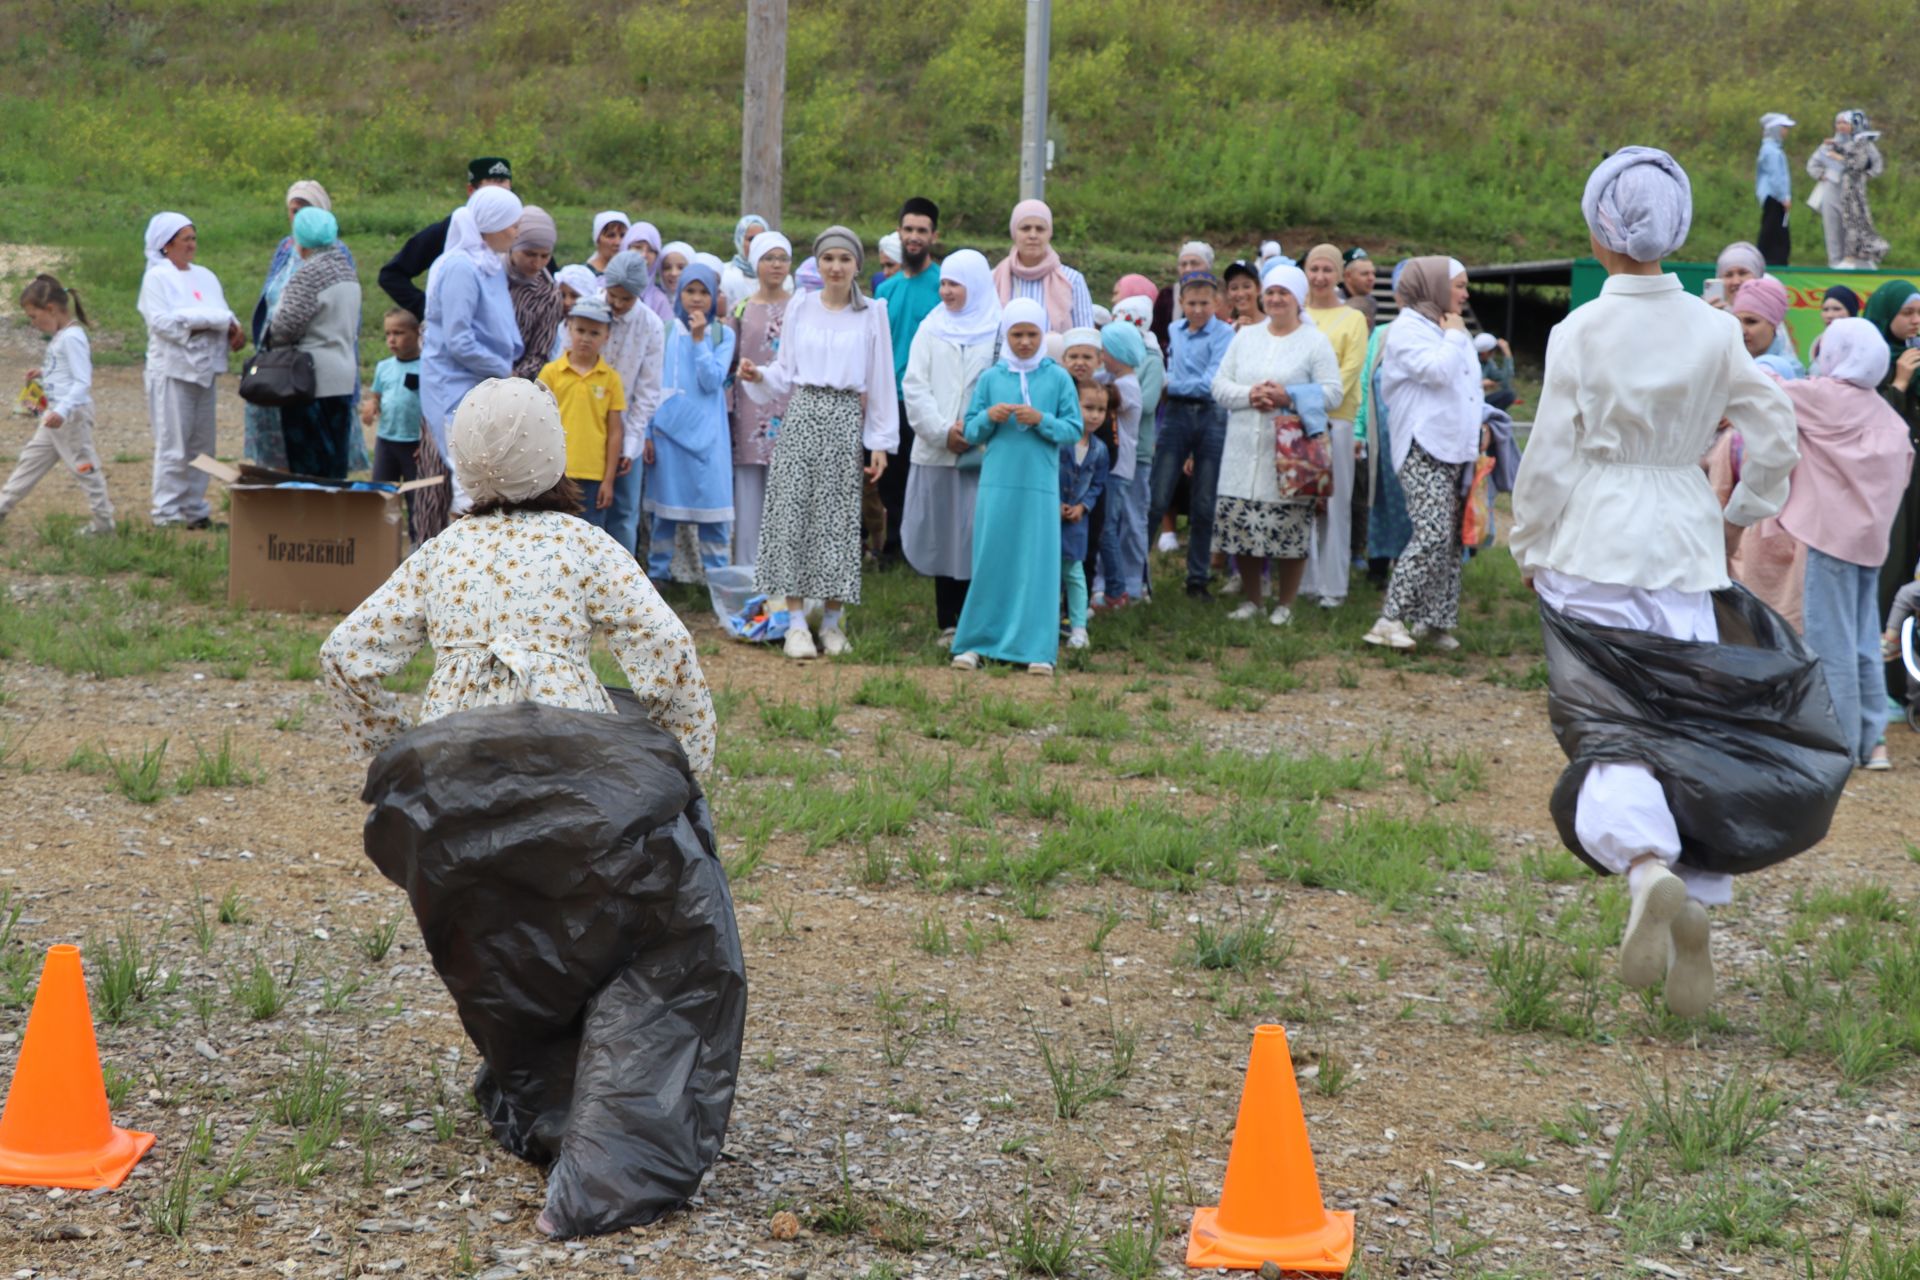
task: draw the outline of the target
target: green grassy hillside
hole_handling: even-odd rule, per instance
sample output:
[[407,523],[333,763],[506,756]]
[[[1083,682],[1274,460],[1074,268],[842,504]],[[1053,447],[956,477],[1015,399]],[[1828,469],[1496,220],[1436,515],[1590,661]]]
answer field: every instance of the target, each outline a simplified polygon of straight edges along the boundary
[[[1323,236],[1484,260],[1574,253],[1586,242],[1576,205],[1581,180],[1602,149],[1637,141],[1671,148],[1692,172],[1699,205],[1690,257],[1755,231],[1751,170],[1760,112],[1781,108],[1807,123],[1790,144],[1796,172],[1836,107],[1861,105],[1885,130],[1892,172],[1874,188],[1877,215],[1900,260],[1920,260],[1920,187],[1903,176],[1917,121],[1905,42],[1885,35],[1911,29],[1912,0],[1687,0],[1579,5],[1543,0],[1434,5],[1423,0],[1189,0],[1057,0],[1051,106],[1059,160],[1050,184],[1063,248],[1104,287],[1120,268],[1162,264],[1173,242],[1198,232],[1237,250],[1275,232],[1293,249]],[[278,226],[275,202],[291,178],[317,176],[333,190],[346,234],[368,257],[452,203],[465,157],[498,150],[514,158],[523,192],[560,213],[572,247],[583,250],[589,208],[624,205],[718,250],[735,205],[744,4],[654,0],[614,7],[577,0],[15,0],[1,9],[0,239],[76,246],[76,270],[99,290],[131,293],[141,221],[152,208],[181,207],[202,220],[209,265],[233,270],[229,291],[249,297]],[[902,193],[924,191],[948,208],[947,240],[997,246],[1015,193],[1023,7],[1017,0],[804,0],[791,6],[786,223],[803,234],[831,216],[877,234]],[[1800,253],[1812,261],[1818,228],[1801,218]]]

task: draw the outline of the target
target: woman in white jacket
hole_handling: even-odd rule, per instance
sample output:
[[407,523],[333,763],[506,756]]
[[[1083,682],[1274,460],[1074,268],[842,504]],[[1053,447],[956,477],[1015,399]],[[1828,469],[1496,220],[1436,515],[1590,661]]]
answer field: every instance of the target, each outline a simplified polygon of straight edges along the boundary
[[1377,379],[1390,421],[1391,463],[1405,492],[1413,536],[1393,567],[1381,617],[1363,639],[1371,644],[1409,650],[1425,634],[1436,649],[1455,650],[1460,586],[1462,469],[1474,461],[1480,448],[1482,391],[1480,366],[1461,314],[1468,296],[1465,268],[1450,257],[1419,257],[1404,264],[1396,292],[1402,307],[1383,343]]
[[[1610,274],[1599,298],[1575,311],[1551,335],[1536,422],[1516,480],[1511,549],[1525,578],[1549,608],[1585,624],[1645,632],[1708,646],[1720,640],[1711,592],[1729,587],[1722,521],[1743,528],[1782,509],[1797,456],[1795,414],[1784,392],[1747,354],[1735,320],[1689,294],[1658,263],[1684,243],[1690,222],[1690,185],[1681,167],[1661,150],[1630,146],[1612,154],[1591,176],[1582,202],[1595,253]],[[1622,982],[1635,989],[1665,983],[1666,1003],[1677,1014],[1696,1017],[1712,1002],[1713,980],[1705,905],[1731,901],[1729,876],[1678,865],[1683,841],[1661,780],[1646,763],[1608,760],[1590,765],[1580,783],[1573,829],[1589,860],[1629,879],[1633,903],[1621,950]],[[1723,417],[1742,433],[1742,477],[1723,513],[1699,463]]]
[[218,279],[210,270],[194,263],[198,238],[192,220],[176,212],[161,212],[150,219],[145,235],[146,270],[137,305],[149,333],[144,379],[154,440],[151,517],[155,526],[209,527],[212,512],[205,496],[209,476],[190,467],[193,457],[216,452],[215,379],[227,369],[228,354],[243,347],[246,337],[228,305]]
[[976,381],[997,359],[1001,308],[986,258],[975,250],[959,250],[941,263],[940,306],[924,320],[913,337],[901,386],[902,400],[914,436],[909,477],[904,498],[902,540],[905,557],[916,571],[934,580],[937,623],[943,643],[950,643],[966,598],[972,570],[973,519],[979,475],[978,462],[985,446],[969,447],[962,427]]

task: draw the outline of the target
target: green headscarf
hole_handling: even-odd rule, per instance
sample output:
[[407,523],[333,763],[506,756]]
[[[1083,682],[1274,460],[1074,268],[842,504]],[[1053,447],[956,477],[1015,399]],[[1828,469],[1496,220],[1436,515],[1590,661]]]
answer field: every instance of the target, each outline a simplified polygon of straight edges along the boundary
[[1870,296],[1862,312],[1863,317],[1872,322],[1889,345],[1893,359],[1897,361],[1905,349],[1905,343],[1892,337],[1890,323],[1912,296],[1920,292],[1920,287],[1906,280],[1892,280],[1877,288]]

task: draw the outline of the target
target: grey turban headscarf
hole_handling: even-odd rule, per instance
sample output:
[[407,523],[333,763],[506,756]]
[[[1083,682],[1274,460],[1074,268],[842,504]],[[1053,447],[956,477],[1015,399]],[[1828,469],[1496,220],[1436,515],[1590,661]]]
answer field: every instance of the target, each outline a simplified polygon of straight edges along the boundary
[[858,280],[859,271],[864,262],[864,248],[857,234],[843,226],[837,224],[820,231],[813,243],[813,254],[816,261],[828,248],[840,248],[849,251],[855,260],[855,271],[852,287],[851,308],[856,311],[865,310],[866,303],[861,293]]
[[1688,237],[1692,208],[1690,182],[1684,170],[1669,154],[1654,148],[1628,145],[1609,156],[1590,174],[1582,199],[1582,212],[1593,236],[1602,246],[1640,262],[1656,262],[1678,249]]
[[637,250],[623,250],[609,261],[602,276],[605,286],[624,288],[638,297],[646,291],[651,282],[651,274],[645,255]]

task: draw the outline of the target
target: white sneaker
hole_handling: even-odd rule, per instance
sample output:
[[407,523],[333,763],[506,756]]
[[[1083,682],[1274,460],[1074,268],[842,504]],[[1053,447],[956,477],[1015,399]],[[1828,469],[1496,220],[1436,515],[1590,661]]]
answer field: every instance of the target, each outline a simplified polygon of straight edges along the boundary
[[1344,605],[1344,598],[1336,598],[1323,596],[1318,599],[1319,608],[1329,610],[1336,610]]
[[852,647],[843,630],[837,626],[823,629],[820,636],[821,645],[826,655],[831,657],[844,655],[850,652]]
[[784,652],[787,657],[798,660],[813,659],[819,655],[811,632],[803,621],[790,622],[784,641]]
[[1444,652],[1452,652],[1460,649],[1461,643],[1451,632],[1435,630],[1430,632],[1426,639],[1426,643],[1433,649]]
[[1285,627],[1290,625],[1293,615],[1290,606],[1279,605],[1268,615],[1268,620],[1271,625],[1277,627]]
[[1361,639],[1371,645],[1388,647],[1397,650],[1409,650],[1415,647],[1415,640],[1400,621],[1381,617]]
[[1045,662],[1036,662],[1029,665],[1027,669],[1029,674],[1037,676],[1052,676],[1055,670],[1054,664]]
[[967,651],[954,656],[950,664],[953,668],[970,671],[978,669],[981,663],[981,657],[977,652]]
[[1075,627],[1071,629],[1067,645],[1069,649],[1083,650],[1088,648],[1090,643],[1089,634],[1086,627]]
[[940,648],[947,650],[951,650],[957,628],[949,627],[941,629],[937,641]]
[[1673,940],[1672,925],[1689,903],[1684,883],[1668,869],[1661,867],[1644,877],[1632,894],[1632,906],[1620,949],[1620,973],[1623,984],[1632,990],[1649,988],[1666,979],[1672,958]]
[[1709,947],[1710,927],[1706,910],[1701,904],[1689,900],[1671,924],[1671,954],[1667,972],[1664,993],[1666,1006],[1677,1016],[1692,1018],[1704,1014],[1714,1001],[1715,975]]
[[1219,594],[1231,596],[1240,594],[1242,589],[1242,575],[1236,572],[1231,574],[1225,579],[1220,588]]
[[1244,601],[1227,615],[1230,620],[1245,621],[1254,619],[1260,612],[1259,606],[1251,601]]
[[1102,591],[1098,591],[1091,594],[1089,601],[1089,608],[1097,610],[1106,608],[1107,600],[1106,594]]
[[1180,550],[1180,545],[1176,535],[1171,532],[1162,532],[1159,536],[1157,543],[1157,550],[1162,553],[1170,553]]

